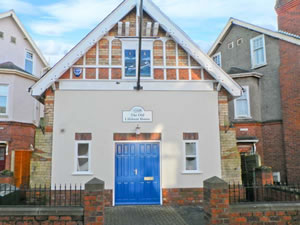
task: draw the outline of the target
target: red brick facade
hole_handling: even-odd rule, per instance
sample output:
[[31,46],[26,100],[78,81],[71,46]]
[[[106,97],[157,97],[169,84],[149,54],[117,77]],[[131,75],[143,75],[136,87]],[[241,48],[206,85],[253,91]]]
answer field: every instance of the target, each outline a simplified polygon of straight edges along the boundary
[[[283,122],[284,144],[286,163],[288,182],[291,183],[299,183],[300,181],[300,137],[300,91],[299,93],[300,85],[300,81],[299,77],[300,69],[300,65],[299,61],[300,55],[300,46],[283,41],[280,41],[280,58],[281,62],[280,69],[280,80],[281,98]],[[300,0],[284,0],[278,1],[276,10],[278,15],[279,30],[285,31],[296,35],[300,35]]]
[[[237,139],[240,139],[250,137],[256,137],[258,140],[258,142],[254,144],[256,145],[256,152],[260,155],[261,159],[263,165],[272,167],[273,172],[280,172],[282,182],[286,180],[285,157],[283,146],[282,121],[276,121],[278,122],[252,123],[238,123],[234,125],[236,129]],[[253,148],[253,143],[239,143],[238,148],[240,153],[243,152],[250,153],[252,146]]]
[[5,166],[6,171],[11,169],[11,157],[12,151],[19,150],[26,150],[30,151],[31,147],[31,145],[34,146],[35,129],[36,127],[32,124],[21,123],[15,122],[0,122],[0,127],[3,129],[0,129],[0,141],[7,142],[8,146],[8,155],[6,155]]

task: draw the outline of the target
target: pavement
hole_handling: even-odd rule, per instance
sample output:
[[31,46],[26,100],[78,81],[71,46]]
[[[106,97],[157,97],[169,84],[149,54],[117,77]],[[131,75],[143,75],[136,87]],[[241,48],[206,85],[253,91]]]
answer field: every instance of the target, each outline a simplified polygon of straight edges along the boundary
[[200,225],[204,224],[204,213],[202,207],[194,206],[138,206],[119,206],[115,207],[110,207],[105,209],[105,225]]

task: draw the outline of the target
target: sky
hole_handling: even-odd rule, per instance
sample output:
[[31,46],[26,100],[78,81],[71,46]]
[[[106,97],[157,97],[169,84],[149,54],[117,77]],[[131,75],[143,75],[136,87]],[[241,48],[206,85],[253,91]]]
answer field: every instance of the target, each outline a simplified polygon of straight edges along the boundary
[[[41,50],[49,64],[53,65],[60,59],[115,8],[123,1],[121,0],[0,0],[0,13],[13,9],[33,39],[37,44]],[[275,0],[153,0],[163,12],[191,37],[201,48],[204,52],[208,51],[228,21],[231,16],[238,19],[273,30],[277,30],[277,18],[274,10]]]

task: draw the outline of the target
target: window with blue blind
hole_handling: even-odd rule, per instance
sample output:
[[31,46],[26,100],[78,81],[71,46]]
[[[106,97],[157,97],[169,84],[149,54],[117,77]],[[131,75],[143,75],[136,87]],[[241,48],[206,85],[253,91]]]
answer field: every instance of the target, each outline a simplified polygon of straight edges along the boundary
[[0,114],[7,114],[8,102],[8,85],[0,85]]
[[25,71],[31,74],[33,73],[33,53],[32,53],[28,51],[26,51],[25,60]]
[[[127,49],[129,50],[125,50],[125,77],[136,77],[137,75],[137,51],[134,49]],[[149,50],[142,50],[141,53],[141,77],[151,77],[151,51]]]
[[264,35],[260,35],[250,40],[251,51],[251,55],[252,67],[254,68],[265,65],[266,63],[266,57],[265,40]]
[[243,91],[242,96],[234,100],[235,116],[235,118],[250,118],[250,106],[249,91],[249,87],[247,86],[243,86]]

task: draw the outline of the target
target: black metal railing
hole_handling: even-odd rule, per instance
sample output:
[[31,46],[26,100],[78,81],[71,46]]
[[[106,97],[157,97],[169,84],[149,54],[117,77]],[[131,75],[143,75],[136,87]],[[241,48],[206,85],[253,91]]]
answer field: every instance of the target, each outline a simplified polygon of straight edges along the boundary
[[231,204],[237,203],[248,202],[300,202],[300,185],[289,185],[283,184],[277,183],[279,184],[256,185],[246,185],[248,186],[237,184],[229,184],[229,196]]
[[55,185],[51,188],[45,185],[25,186],[21,186],[20,188],[7,184],[0,184],[0,205],[4,206],[5,205],[36,206],[45,206],[49,207],[54,206],[64,207],[75,206],[82,206],[83,192],[81,185],[61,185],[57,186]]

